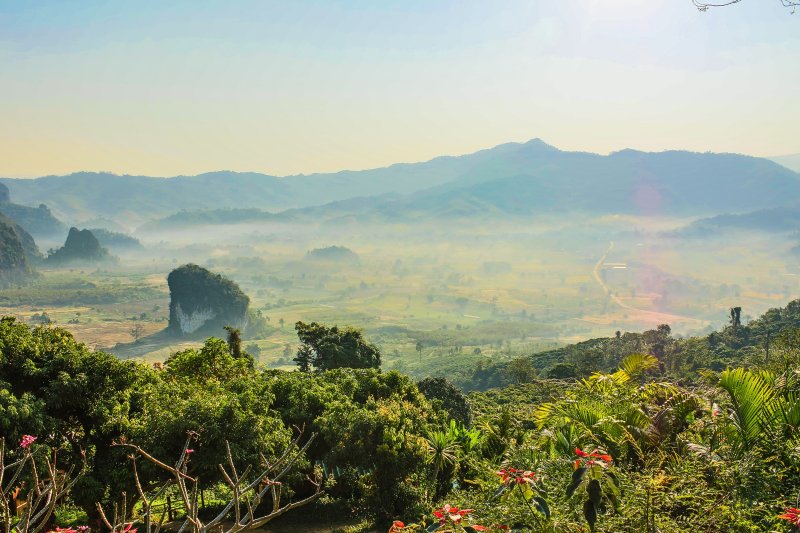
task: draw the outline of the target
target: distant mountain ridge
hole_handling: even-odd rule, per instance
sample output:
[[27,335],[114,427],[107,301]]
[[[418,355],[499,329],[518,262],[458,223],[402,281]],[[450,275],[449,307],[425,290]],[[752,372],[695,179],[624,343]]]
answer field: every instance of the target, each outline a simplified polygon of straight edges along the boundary
[[800,203],[790,206],[759,210],[740,214],[723,214],[697,220],[672,232],[674,236],[689,237],[707,237],[720,232],[737,230],[742,231],[758,231],[774,233],[788,233],[800,231]]
[[36,207],[32,207],[12,203],[9,189],[4,184],[0,183],[0,213],[11,219],[22,227],[29,233],[39,236],[49,236],[58,235],[67,230],[66,227],[58,220],[54,217],[47,206],[41,203]]
[[[255,209],[273,213],[293,209],[292,214],[302,214],[308,207],[324,205],[316,211],[323,214],[336,207],[339,216],[361,216],[404,219],[500,213],[525,215],[545,211],[579,211],[651,214],[711,215],[723,212],[742,212],[781,206],[789,199],[800,197],[800,175],[767,159],[738,155],[673,151],[654,153],[624,150],[605,156],[591,153],[562,151],[538,139],[523,143],[508,143],[462,156],[444,156],[421,163],[399,164],[380,169],[282,177],[254,173],[215,172],[191,177],[158,178],[91,173],[83,173],[26,180],[2,179],[16,197],[25,202],[46,202],[59,215],[70,220],[99,216],[125,221],[134,226],[183,211]],[[364,201],[353,202],[345,208],[341,202],[360,196]]]

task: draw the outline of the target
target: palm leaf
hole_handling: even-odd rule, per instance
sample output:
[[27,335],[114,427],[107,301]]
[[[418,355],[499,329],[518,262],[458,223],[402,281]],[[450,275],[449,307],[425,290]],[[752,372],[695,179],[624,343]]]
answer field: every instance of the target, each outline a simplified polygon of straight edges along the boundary
[[765,427],[771,420],[775,414],[776,404],[773,388],[761,375],[742,368],[723,371],[720,380],[720,385],[730,396],[733,408],[733,423],[739,436],[741,444],[744,450],[749,450],[760,441],[764,433]]

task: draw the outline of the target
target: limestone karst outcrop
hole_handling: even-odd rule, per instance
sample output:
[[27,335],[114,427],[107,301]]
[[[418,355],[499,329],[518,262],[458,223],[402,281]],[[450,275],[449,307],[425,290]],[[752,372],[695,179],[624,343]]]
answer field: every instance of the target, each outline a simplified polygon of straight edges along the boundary
[[234,282],[195,264],[187,264],[177,268],[168,275],[167,280],[170,292],[170,310],[168,331],[175,336],[183,336],[205,334],[222,335],[224,326],[228,325],[244,329],[247,325],[249,299]]
[[69,231],[65,244],[60,248],[50,252],[47,258],[47,263],[52,264],[64,264],[68,263],[87,264],[113,261],[116,259],[109,253],[107,249],[102,247],[97,239],[89,229],[79,230],[73,226]]
[[12,286],[25,284],[38,275],[31,265],[42,257],[32,237],[22,228],[7,217],[0,215],[0,288],[7,288]]

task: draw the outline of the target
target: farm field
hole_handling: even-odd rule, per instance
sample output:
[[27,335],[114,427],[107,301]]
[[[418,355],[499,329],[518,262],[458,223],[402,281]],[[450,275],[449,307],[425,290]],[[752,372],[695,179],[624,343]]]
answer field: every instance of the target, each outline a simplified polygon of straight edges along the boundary
[[[29,287],[0,293],[0,312],[34,323],[42,313],[92,347],[107,350],[123,358],[159,361],[178,350],[201,344],[202,339],[174,338],[163,334],[170,313],[166,275],[179,264],[194,262],[235,281],[250,298],[250,308],[264,318],[267,326],[244,337],[247,350],[263,365],[290,370],[297,342],[293,326],[296,321],[349,325],[363,329],[369,339],[382,349],[384,367],[420,376],[445,373],[451,368],[508,359],[620,331],[640,331],[667,322],[678,335],[699,334],[725,322],[728,307],[742,305],[747,318],[784,303],[800,286],[794,267],[765,240],[738,243],[677,240],[667,243],[658,233],[668,223],[626,219],[622,221],[604,219],[589,226],[551,226],[535,220],[528,229],[518,226],[487,229],[481,226],[453,228],[416,226],[330,229],[288,228],[280,234],[265,232],[257,226],[230,226],[223,232],[215,228],[203,245],[183,243],[181,233],[162,235],[162,241],[147,243],[143,251],[125,255],[117,265],[100,268],[42,269],[42,277]],[[358,256],[353,262],[309,260],[307,251],[333,244],[345,246]]]

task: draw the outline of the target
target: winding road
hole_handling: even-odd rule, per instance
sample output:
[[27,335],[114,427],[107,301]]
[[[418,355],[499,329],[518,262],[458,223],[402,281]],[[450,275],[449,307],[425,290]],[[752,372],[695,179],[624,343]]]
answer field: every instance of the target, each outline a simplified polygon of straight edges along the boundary
[[600,271],[603,267],[608,255],[613,251],[615,244],[611,240],[608,248],[595,265],[593,271],[593,275],[596,281],[611,300],[621,308],[638,313],[649,322],[658,323],[666,323],[680,321],[689,321],[705,325],[706,321],[690,317],[636,308],[624,302],[615,294],[611,290],[600,275]]

